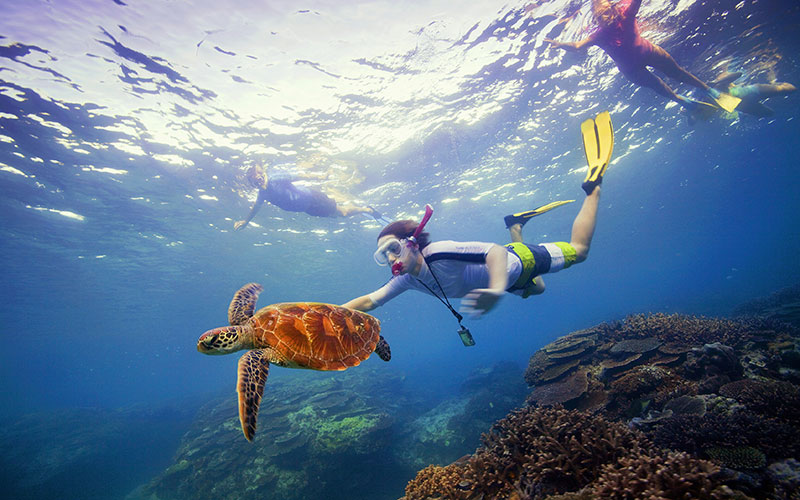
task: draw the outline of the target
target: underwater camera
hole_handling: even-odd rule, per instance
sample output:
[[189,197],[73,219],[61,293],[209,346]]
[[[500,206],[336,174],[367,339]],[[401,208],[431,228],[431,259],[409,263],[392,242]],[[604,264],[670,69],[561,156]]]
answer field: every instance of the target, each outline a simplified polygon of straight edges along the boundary
[[468,328],[467,328],[462,325],[457,332],[461,339],[463,344],[468,347],[470,346],[474,346],[475,344],[474,338]]

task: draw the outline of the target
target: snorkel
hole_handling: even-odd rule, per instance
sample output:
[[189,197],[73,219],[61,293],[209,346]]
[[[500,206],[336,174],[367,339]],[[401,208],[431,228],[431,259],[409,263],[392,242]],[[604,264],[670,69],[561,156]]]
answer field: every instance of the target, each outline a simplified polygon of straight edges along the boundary
[[407,243],[403,248],[399,257],[391,266],[391,271],[393,276],[398,276],[403,272],[404,266],[403,262],[406,260],[412,249],[418,247],[417,238],[423,231],[425,226],[433,214],[433,210],[430,204],[426,204],[425,210],[425,214],[413,235],[407,238]]

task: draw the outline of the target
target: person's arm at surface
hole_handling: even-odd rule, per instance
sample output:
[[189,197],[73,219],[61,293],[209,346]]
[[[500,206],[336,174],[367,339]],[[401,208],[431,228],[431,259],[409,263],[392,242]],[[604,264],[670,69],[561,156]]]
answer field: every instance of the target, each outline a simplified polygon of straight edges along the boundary
[[238,230],[246,226],[254,217],[259,210],[266,199],[266,190],[260,188],[257,199],[254,204],[246,218],[242,220],[235,222],[234,226],[234,230]]
[[626,19],[632,19],[636,17],[640,8],[642,0],[632,0],[627,9],[625,15]]
[[507,263],[508,255],[508,250],[504,247],[494,244],[486,255],[486,264],[489,277],[489,287],[482,289],[475,289],[463,297],[461,304],[461,311],[473,317],[479,317],[493,308],[503,295],[508,287]]
[[573,51],[580,51],[594,44],[594,37],[593,35],[576,42],[563,42],[546,38],[545,37],[544,41],[558,48],[562,48],[566,50]]
[[301,172],[296,172],[292,175],[296,179],[311,180],[326,180],[329,176],[327,173],[323,172],[299,171]]

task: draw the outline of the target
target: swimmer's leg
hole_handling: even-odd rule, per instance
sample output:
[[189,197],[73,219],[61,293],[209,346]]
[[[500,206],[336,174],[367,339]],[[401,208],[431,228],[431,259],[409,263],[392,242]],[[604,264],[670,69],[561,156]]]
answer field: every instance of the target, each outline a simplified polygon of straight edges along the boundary
[[741,86],[735,86],[730,89],[731,95],[745,99],[750,98],[754,98],[759,100],[774,96],[788,94],[795,91],[796,87],[790,83],[782,82],[771,84],[756,84]]
[[710,91],[710,87],[702,81],[678,64],[667,51],[654,44],[652,49],[648,55],[647,60],[647,65],[650,66],[679,81],[703,90],[707,92]]
[[[670,77],[705,91],[718,106],[728,112],[733,112],[741,102],[741,99],[722,92],[709,86],[679,65],[675,61],[670,54],[660,47],[654,45],[646,57],[646,64],[664,73]],[[680,103],[685,107],[691,111],[694,106]]]
[[[337,211],[340,216],[345,216],[345,217],[357,214],[364,213],[369,215],[373,215],[378,213],[372,208],[368,207],[358,206],[351,203],[345,203],[343,204],[337,204]],[[379,218],[380,214],[378,214]]]
[[756,84],[741,86],[732,86],[729,91],[733,96],[743,99],[737,108],[737,110],[754,116],[763,118],[773,116],[775,111],[758,101],[769,97],[789,94],[797,89],[791,84],[783,82],[782,83],[766,84]]
[[522,230],[523,224],[520,223],[516,223],[511,225],[508,229],[510,234],[511,242],[523,242],[522,235]]
[[660,78],[644,67],[633,70],[626,70],[620,69],[624,76],[632,82],[640,86],[646,87],[651,89],[663,96],[685,107],[688,105],[688,99],[679,95]]
[[570,244],[575,248],[576,254],[576,263],[583,262],[587,258],[591,242],[596,225],[598,207],[599,203],[601,187],[598,185],[591,194],[587,195],[580,210],[573,223]]

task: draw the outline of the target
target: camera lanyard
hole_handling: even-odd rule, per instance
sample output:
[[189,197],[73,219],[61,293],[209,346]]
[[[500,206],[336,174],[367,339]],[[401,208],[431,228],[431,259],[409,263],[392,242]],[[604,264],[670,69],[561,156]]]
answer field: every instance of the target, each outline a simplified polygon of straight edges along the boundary
[[463,344],[466,346],[472,346],[476,344],[469,330],[462,325],[463,316],[456,311],[450,303],[444,290],[434,272],[432,268],[428,263],[424,255],[423,254],[423,259],[431,275],[434,279],[442,294],[442,298],[423,281],[415,276],[413,277],[421,284],[433,295],[443,303],[450,311],[457,320],[460,328],[458,332]]

